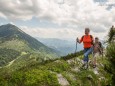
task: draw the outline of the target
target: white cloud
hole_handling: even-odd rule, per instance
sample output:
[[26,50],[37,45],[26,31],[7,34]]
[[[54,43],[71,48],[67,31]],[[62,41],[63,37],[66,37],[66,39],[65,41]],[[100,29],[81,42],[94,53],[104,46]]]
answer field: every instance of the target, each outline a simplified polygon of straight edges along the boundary
[[21,26],[21,29],[25,32],[34,37],[48,38],[53,38],[66,39],[74,39],[79,36],[79,37],[82,36],[82,33],[77,31],[78,30],[65,28],[61,29],[63,28],[57,29],[51,28],[47,29],[43,28],[29,28],[25,26]]
[[[54,0],[0,0],[0,17],[6,18],[12,21],[13,20],[29,20],[33,18],[31,17],[35,17],[39,19],[41,20],[39,21],[45,20],[49,20],[47,21],[52,22],[58,25],[58,24],[61,25],[65,24],[66,25],[65,29],[61,28],[59,30],[57,29],[52,28],[47,30],[47,29],[44,28],[40,29],[30,29],[30,32],[27,28],[26,31],[27,32],[33,34],[33,35],[37,34],[40,36],[49,37],[48,33],[54,35],[54,37],[60,37],[60,36],[64,38],[67,36],[65,35],[70,35],[67,37],[74,37],[74,35],[82,33],[85,27],[89,27],[93,33],[102,34],[101,36],[105,34],[111,26],[111,25],[115,24],[115,7],[113,7],[109,10],[105,9],[108,7],[106,6],[99,6],[99,2],[95,2],[92,0]],[[113,2],[113,0],[109,0],[108,2]],[[47,31],[50,30],[50,32]],[[69,29],[70,28],[72,29]],[[42,35],[39,35],[40,34]]]
[[7,18],[4,14],[0,12],[0,17],[6,19],[7,19]]
[[[20,30],[22,30],[30,35],[34,37],[48,38],[52,38],[67,39],[76,39],[77,37],[81,38],[84,34],[84,29],[83,31],[79,31],[75,29],[71,29],[65,28],[61,29],[63,28],[58,29],[50,28],[49,29],[43,28],[31,28],[24,26],[19,27],[22,29]],[[101,39],[102,39],[106,36],[108,32],[107,31],[103,33],[97,33],[92,31],[89,33],[95,37],[97,37],[97,36]]]
[[[109,15],[111,13],[109,12],[105,9],[107,7],[98,6],[98,4],[94,3],[93,0],[87,0],[87,2],[84,0],[64,0],[64,4],[60,4],[63,0],[1,0],[0,3],[0,11],[6,16],[11,19],[19,19],[26,20],[30,19],[34,16],[38,17],[39,18],[47,19],[51,21],[64,23],[66,22],[71,23],[71,21],[77,22],[76,23],[76,24],[80,21],[88,20],[89,22],[91,19],[95,19],[98,18],[96,19],[102,18],[103,14]],[[9,5],[6,4],[9,3]]]
[[10,22],[10,24],[15,25],[15,23],[14,22]]

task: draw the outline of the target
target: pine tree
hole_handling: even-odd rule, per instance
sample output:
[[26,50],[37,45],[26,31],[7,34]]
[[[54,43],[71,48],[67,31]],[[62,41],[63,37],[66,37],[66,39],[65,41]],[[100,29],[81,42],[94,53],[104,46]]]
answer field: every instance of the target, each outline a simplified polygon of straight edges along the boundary
[[109,69],[108,67],[109,71],[109,72],[113,73],[112,74],[112,81],[113,81],[112,85],[115,86],[115,29],[113,25],[109,32],[108,39],[109,46],[108,44],[107,49],[107,56],[109,59],[111,64]]
[[115,39],[113,39],[115,35],[115,30],[114,26],[112,26],[109,32],[108,37],[109,37],[108,40],[109,43],[113,41]]

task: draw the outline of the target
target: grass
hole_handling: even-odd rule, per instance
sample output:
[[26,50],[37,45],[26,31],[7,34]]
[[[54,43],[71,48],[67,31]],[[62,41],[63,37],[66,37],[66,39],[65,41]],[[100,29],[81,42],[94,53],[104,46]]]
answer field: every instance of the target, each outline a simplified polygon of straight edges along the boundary
[[27,52],[31,50],[25,42],[21,40],[15,39],[16,40],[7,41],[0,44],[0,48],[6,48],[15,50],[20,52],[24,51],[28,51]]
[[[111,75],[105,71],[104,66],[101,66],[100,63],[104,64],[102,65],[107,65],[109,64],[108,59],[104,57],[103,61],[101,57],[99,57],[98,60],[99,67],[98,65],[99,71],[98,69],[99,75],[94,74],[93,69],[91,66],[89,70],[79,70],[80,71],[71,70],[77,67],[79,69],[79,68],[81,65],[82,64],[81,61],[83,57],[84,56],[79,56],[75,58],[76,62],[76,64],[72,63],[74,62],[69,63],[67,62],[68,60],[58,59],[53,61],[49,61],[42,63],[38,62],[40,61],[36,58],[42,58],[40,54],[39,57],[37,57],[37,54],[31,55],[33,54],[29,55],[28,53],[22,53],[22,56],[11,65],[10,67],[2,69],[5,70],[0,73],[2,75],[4,75],[0,78],[1,82],[0,81],[1,85],[3,81],[5,83],[7,84],[3,86],[6,86],[10,84],[12,86],[12,85],[21,86],[43,86],[47,84],[47,86],[59,86],[59,83],[58,83],[56,74],[62,74],[67,80],[70,84],[70,86],[98,86],[98,85],[102,86],[107,85],[111,83]],[[99,79],[103,77],[105,77],[105,79]],[[70,59],[69,60],[74,60],[74,58]],[[91,58],[93,56],[90,56],[90,60]],[[14,71],[12,71],[11,70],[13,70],[14,68]],[[6,70],[10,70],[11,71],[8,71]]]

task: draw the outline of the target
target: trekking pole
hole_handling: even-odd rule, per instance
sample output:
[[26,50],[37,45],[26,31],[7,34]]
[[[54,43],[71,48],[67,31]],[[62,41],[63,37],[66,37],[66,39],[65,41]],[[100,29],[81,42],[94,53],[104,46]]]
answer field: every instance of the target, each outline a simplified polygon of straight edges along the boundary
[[92,50],[92,56],[91,65],[95,64],[94,63],[94,52]]
[[77,51],[77,39],[76,41],[76,45],[75,54]]
[[[77,51],[77,38],[76,40],[76,44],[75,55]],[[76,65],[76,59],[74,57],[74,62]]]
[[103,61],[104,53],[103,48],[102,50],[102,59]]

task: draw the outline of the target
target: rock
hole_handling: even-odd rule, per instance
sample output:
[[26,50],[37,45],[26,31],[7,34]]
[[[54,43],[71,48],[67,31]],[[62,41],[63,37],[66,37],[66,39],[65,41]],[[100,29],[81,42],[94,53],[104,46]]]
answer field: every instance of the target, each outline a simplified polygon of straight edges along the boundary
[[62,62],[59,60],[54,61],[57,63]]
[[88,75],[87,77],[89,80],[93,79],[92,75]]
[[79,58],[77,58],[77,61],[81,62],[81,59]]
[[94,68],[93,70],[94,74],[97,74],[98,76],[99,73],[97,68]]
[[99,80],[104,80],[106,78],[104,77],[100,77]]
[[57,77],[60,85],[63,86],[69,86],[69,83],[66,78],[63,77],[62,74],[57,74]]
[[74,67],[76,68],[72,68],[71,70],[77,72],[79,72],[80,71],[78,67]]

